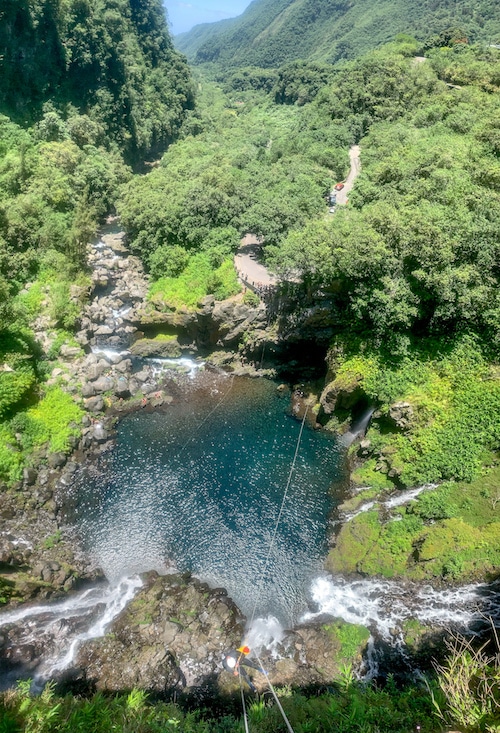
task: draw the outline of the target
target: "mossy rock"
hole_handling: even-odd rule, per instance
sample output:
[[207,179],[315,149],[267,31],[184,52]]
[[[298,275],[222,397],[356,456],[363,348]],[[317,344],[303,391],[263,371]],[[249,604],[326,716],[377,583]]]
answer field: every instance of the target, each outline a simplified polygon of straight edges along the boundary
[[377,512],[371,511],[360,515],[343,526],[337,538],[336,545],[329,553],[325,564],[327,569],[333,573],[348,573],[357,572],[359,564],[378,541],[381,530]]
[[136,356],[145,357],[172,358],[179,358],[182,353],[181,348],[175,336],[162,335],[153,339],[140,339],[133,344],[130,352]]
[[381,491],[390,489],[394,489],[394,484],[383,471],[377,469],[377,461],[375,458],[371,458],[355,469],[351,475],[351,480],[355,486],[365,486]]
[[349,623],[339,619],[322,627],[330,637],[338,643],[338,649],[337,658],[340,663],[359,661],[370,637],[370,632],[366,627]]

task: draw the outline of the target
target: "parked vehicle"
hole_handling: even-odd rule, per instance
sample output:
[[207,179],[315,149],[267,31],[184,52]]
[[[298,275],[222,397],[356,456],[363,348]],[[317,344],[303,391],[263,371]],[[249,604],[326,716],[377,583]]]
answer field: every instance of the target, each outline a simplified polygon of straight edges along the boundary
[[329,197],[329,202],[330,206],[335,206],[337,199],[336,194],[331,193]]
[[343,189],[345,184],[340,182],[336,184],[334,188],[335,188],[336,191],[339,191]]

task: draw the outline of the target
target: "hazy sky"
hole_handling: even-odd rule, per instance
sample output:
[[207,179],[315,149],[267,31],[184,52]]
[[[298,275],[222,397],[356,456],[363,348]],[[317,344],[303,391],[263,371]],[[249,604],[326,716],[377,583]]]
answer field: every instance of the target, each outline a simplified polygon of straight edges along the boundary
[[164,4],[167,9],[171,31],[173,35],[186,31],[198,23],[213,22],[226,18],[233,17],[241,14],[245,8],[249,5],[251,0],[194,0],[194,2],[175,0],[163,0]]

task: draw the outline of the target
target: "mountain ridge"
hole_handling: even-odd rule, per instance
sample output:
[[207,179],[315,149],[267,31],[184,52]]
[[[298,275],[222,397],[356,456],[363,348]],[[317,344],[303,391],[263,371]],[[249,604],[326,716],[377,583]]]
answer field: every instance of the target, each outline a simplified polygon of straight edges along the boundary
[[190,31],[175,38],[176,47],[194,63],[213,62],[227,67],[250,66],[274,67],[300,59],[335,63],[344,59],[349,60],[392,40],[398,33],[412,34],[423,43],[433,35],[437,35],[452,27],[461,30],[470,41],[498,42],[500,38],[500,19],[491,0],[479,0],[472,9],[463,1],[454,3],[447,0],[425,0],[417,5],[407,0],[342,0],[254,0],[243,14],[233,19],[197,26]]

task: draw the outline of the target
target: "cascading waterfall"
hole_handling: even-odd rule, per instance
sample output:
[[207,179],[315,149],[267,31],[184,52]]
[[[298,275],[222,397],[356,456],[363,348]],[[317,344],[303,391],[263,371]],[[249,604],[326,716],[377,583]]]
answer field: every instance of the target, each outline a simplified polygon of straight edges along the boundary
[[20,675],[33,677],[35,687],[40,687],[47,680],[55,677],[72,665],[79,647],[87,640],[102,636],[113,620],[127,605],[142,586],[142,580],[137,576],[122,579],[114,584],[104,583],[90,587],[59,602],[24,606],[18,609],[0,614],[0,629],[16,628],[15,641],[10,650],[9,656],[0,663],[0,687],[9,687]]
[[370,404],[363,413],[353,424],[347,432],[340,436],[339,441],[341,445],[348,447],[353,443],[355,439],[362,435],[364,435],[370,422],[372,416],[375,410],[374,406]]

